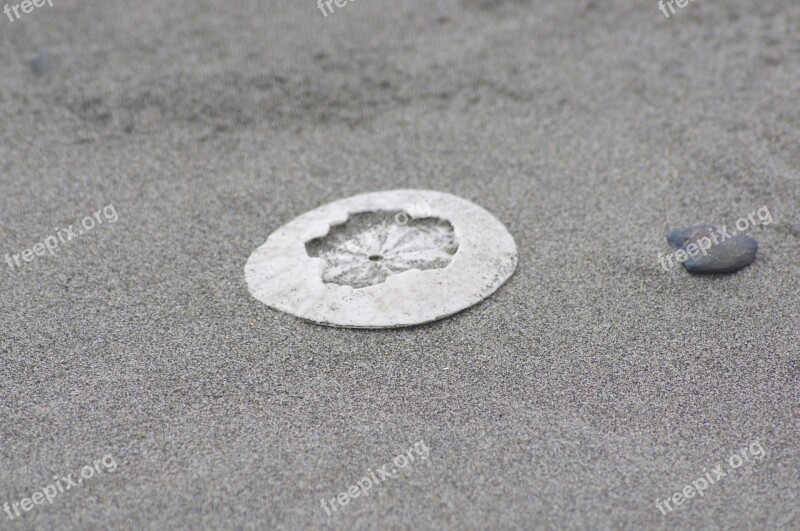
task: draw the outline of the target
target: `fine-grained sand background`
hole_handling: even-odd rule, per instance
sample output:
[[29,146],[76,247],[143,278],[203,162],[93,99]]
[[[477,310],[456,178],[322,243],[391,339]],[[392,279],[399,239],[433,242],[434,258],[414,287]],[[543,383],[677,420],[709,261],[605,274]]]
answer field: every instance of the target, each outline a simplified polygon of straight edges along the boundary
[[[800,4],[794,1],[696,0],[667,20],[654,1],[355,0],[326,18],[312,1],[56,0],[13,22],[0,17],[0,504],[16,502],[109,453],[118,465],[13,520],[0,511],[1,529],[235,529],[800,528]],[[445,320],[416,328],[376,331],[323,328],[271,310],[249,295],[242,271],[248,256],[276,229],[297,215],[339,197],[393,188],[422,188],[451,192],[485,207],[506,225],[520,248],[519,268],[509,282],[485,302]],[[697,277],[658,264],[666,229],[704,221],[729,225],[765,205],[775,220],[749,232],[761,245],[756,263],[733,276]],[[320,505],[422,439],[431,455],[328,516]],[[4,255],[18,253],[110,203],[120,216],[21,267],[8,267]],[[656,504],[757,440],[766,454],[743,466],[663,517]]]

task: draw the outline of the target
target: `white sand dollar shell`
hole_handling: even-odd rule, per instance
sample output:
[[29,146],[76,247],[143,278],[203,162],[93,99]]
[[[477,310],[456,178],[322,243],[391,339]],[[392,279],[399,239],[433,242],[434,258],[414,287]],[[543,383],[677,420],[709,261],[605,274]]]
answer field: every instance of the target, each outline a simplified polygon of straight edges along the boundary
[[447,193],[419,190],[396,190],[363,194],[335,201],[301,215],[277,230],[250,256],[244,269],[250,293],[258,300],[273,308],[319,324],[342,327],[379,328],[410,326],[443,318],[470,307],[492,294],[514,273],[517,261],[517,249],[514,240],[502,223],[486,210],[468,201]]

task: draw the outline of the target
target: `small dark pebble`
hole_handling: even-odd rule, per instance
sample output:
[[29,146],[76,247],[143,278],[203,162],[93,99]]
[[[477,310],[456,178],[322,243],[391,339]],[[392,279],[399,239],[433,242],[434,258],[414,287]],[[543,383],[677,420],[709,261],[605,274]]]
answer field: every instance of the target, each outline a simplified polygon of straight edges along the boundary
[[30,63],[30,67],[35,75],[40,76],[45,74],[51,70],[52,66],[52,59],[50,55],[46,52],[40,52]]
[[[682,250],[691,256],[682,264],[686,270],[693,273],[732,273],[750,265],[755,259],[758,247],[757,241],[751,237],[743,234],[737,234],[735,230],[727,229],[723,230],[710,224],[703,224],[670,231],[667,236],[667,241],[673,248]],[[699,247],[707,247],[704,254]],[[692,245],[692,254],[687,248]]]

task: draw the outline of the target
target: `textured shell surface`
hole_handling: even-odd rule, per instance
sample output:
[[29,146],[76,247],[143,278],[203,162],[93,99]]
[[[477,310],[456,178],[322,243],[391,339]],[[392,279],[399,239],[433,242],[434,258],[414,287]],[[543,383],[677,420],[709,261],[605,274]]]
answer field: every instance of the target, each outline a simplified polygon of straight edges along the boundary
[[486,210],[464,199],[442,192],[419,190],[395,190],[362,194],[332,202],[301,215],[277,230],[250,256],[245,267],[245,275],[250,292],[257,299],[273,308],[322,325],[362,328],[382,328],[410,326],[443,318],[476,304],[496,291],[515,271],[518,252],[513,238],[501,222]]

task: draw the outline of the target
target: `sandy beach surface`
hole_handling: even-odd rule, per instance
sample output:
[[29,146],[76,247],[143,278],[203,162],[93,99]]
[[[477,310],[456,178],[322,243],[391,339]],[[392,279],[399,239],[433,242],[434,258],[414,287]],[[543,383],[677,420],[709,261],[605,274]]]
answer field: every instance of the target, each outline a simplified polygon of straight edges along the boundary
[[[1,529],[800,529],[800,4],[792,1],[695,0],[666,18],[655,1],[587,0],[355,0],[324,14],[313,1],[53,0],[14,20],[0,13],[0,506]],[[372,331],[320,327],[272,310],[249,295],[242,268],[271,232],[307,210],[353,194],[399,188],[436,189],[468,199],[492,212],[514,236],[520,257],[515,275],[488,300],[449,318],[419,327]],[[748,227],[760,246],[755,264],[733,275],[696,276],[661,265],[668,229],[699,223],[734,224],[765,206],[773,221]],[[78,235],[86,216],[97,222]]]

